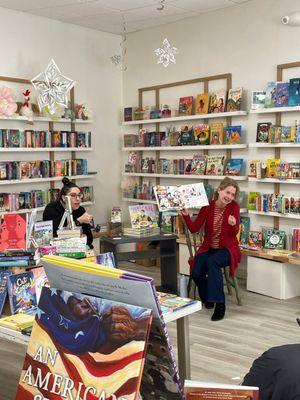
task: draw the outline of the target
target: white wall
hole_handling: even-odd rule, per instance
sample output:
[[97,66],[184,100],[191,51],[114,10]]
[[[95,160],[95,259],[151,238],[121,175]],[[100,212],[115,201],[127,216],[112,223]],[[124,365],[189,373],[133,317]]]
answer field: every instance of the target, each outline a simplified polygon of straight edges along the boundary
[[[246,92],[247,103],[245,110],[249,109],[251,90],[264,89],[268,81],[276,80],[276,68],[277,64],[300,61],[300,28],[281,25],[281,16],[300,10],[300,5],[298,1],[290,0],[254,0],[241,5],[205,14],[156,28],[130,34],[127,41],[127,58],[128,70],[124,74],[124,106],[137,105],[137,89],[142,87],[225,73],[232,73],[233,79],[232,83],[233,87],[242,86]],[[176,65],[172,64],[166,68],[156,64],[155,49],[161,47],[162,41],[166,36],[172,45],[178,48],[180,53],[176,57]],[[250,115],[239,119],[233,119],[233,123],[241,123],[246,133],[245,142],[251,142],[255,141],[257,122],[275,122],[274,116],[265,116]],[[186,95],[201,93],[203,86],[194,87],[163,92],[161,102],[165,102],[174,107],[178,107],[178,99],[180,95]],[[246,159],[264,159],[273,157],[273,152],[259,151],[252,149],[240,152],[234,150],[233,157],[242,157]],[[273,185],[258,185],[245,183],[241,185],[242,190],[252,191],[259,190],[263,193],[273,193]],[[272,219],[265,217],[259,219],[255,217],[251,219],[251,230],[263,225],[272,225]],[[291,150],[282,151],[282,158],[288,161],[300,161],[298,152]],[[295,191],[295,187],[282,185],[281,191],[290,192]],[[154,98],[147,96],[144,100],[144,104],[154,105]],[[298,116],[294,114],[288,118],[283,118],[283,122],[289,123]],[[293,77],[300,76],[300,70],[291,72]],[[285,229],[287,225],[283,219],[281,226]],[[287,79],[291,76],[286,74],[283,79]],[[178,157],[185,155],[181,151]]]
[[[44,70],[51,58],[55,60],[62,73],[76,81],[75,92],[75,99],[78,103],[85,102],[90,106],[94,113],[94,123],[90,125],[76,125],[77,130],[91,130],[94,151],[90,153],[78,153],[78,157],[88,158],[88,170],[99,172],[94,180],[77,180],[79,185],[93,184],[97,206],[90,208],[95,217],[95,222],[103,222],[107,220],[112,203],[119,203],[119,174],[121,166],[119,162],[119,112],[122,102],[122,73],[110,63],[109,58],[119,50],[120,38],[116,35],[96,31],[60,22],[6,9],[0,9],[1,42],[0,75],[30,79]],[[32,155],[13,155],[8,157],[1,155],[1,160],[8,160],[11,156],[15,159],[41,159],[48,157],[41,153]],[[18,191],[36,189],[33,185],[23,185],[1,186],[1,191]],[[14,128],[25,129],[24,125],[10,122],[5,124],[2,120],[0,128]],[[47,124],[35,125],[32,129],[47,129]],[[55,124],[56,129],[68,129],[69,125]],[[38,187],[46,189],[50,184],[42,184]],[[63,153],[63,157],[69,158],[71,153]],[[24,86],[14,87],[20,91],[24,90]]]

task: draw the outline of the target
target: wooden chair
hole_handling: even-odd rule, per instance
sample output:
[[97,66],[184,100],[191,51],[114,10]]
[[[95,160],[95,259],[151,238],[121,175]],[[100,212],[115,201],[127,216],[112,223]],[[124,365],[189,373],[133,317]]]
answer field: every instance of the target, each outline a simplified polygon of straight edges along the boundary
[[[228,293],[230,296],[232,293],[232,287],[234,288],[237,301],[237,303],[240,307],[242,305],[241,294],[240,296],[238,281],[236,276],[230,276],[230,268],[231,267],[227,266],[223,269],[223,273]],[[183,227],[190,256],[189,261],[193,259],[196,253],[197,249],[196,238],[197,240],[196,234],[190,234],[188,228],[184,219],[183,219]],[[196,296],[196,286],[193,281],[191,273],[192,269],[190,262],[190,272],[187,290],[189,296],[192,289],[193,289],[193,298],[197,297]],[[192,244],[191,235],[193,240]]]

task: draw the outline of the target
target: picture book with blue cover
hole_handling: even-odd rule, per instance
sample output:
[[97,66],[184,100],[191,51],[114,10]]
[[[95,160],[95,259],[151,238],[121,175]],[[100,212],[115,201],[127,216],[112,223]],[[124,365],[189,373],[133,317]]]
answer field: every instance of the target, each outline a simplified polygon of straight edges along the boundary
[[288,106],[295,106],[300,105],[300,78],[294,78],[289,80],[289,93]]
[[37,302],[36,291],[34,281],[34,275],[32,271],[28,271],[18,274],[10,275],[8,278],[8,291],[11,310],[11,314],[24,313],[28,313],[36,311]]
[[228,159],[226,163],[224,173],[226,175],[231,175],[235,176],[239,175],[242,169],[243,165],[243,159]]

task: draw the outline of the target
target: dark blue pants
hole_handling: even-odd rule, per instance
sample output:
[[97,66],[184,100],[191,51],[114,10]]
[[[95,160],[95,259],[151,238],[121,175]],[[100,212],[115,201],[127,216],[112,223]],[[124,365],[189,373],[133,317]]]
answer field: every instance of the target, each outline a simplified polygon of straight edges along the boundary
[[192,277],[198,289],[200,298],[201,298],[202,302],[213,302],[224,303],[225,299],[223,283],[223,279],[222,268],[230,265],[231,258],[229,252],[225,247],[220,249],[210,249],[206,253],[201,253],[196,256],[194,266],[192,272]]

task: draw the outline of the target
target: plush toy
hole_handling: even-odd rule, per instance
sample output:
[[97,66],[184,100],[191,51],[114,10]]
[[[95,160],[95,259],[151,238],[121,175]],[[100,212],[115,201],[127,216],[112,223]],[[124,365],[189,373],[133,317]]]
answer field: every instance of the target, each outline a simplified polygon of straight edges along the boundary
[[77,104],[76,107],[76,118],[78,119],[87,120],[92,118],[92,112],[88,107],[86,104]]
[[9,88],[4,86],[0,86],[0,115],[10,116],[16,112],[17,108],[17,103],[16,103],[13,91]]
[[20,110],[20,115],[24,116],[28,118],[28,121],[33,122],[33,118],[34,112],[33,114],[32,106],[30,102],[30,91],[28,88],[23,94],[25,97]]

